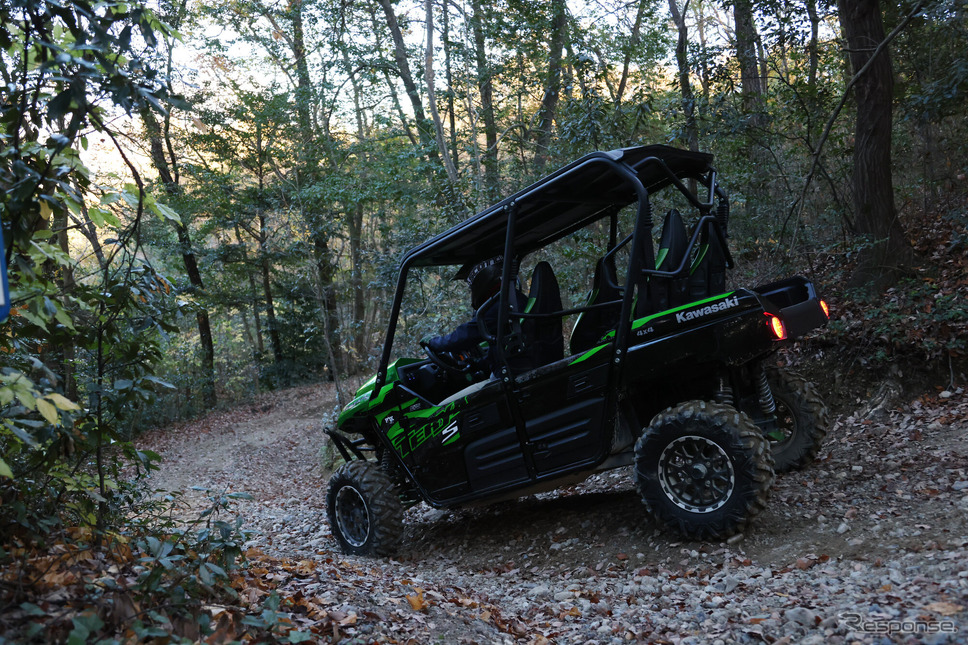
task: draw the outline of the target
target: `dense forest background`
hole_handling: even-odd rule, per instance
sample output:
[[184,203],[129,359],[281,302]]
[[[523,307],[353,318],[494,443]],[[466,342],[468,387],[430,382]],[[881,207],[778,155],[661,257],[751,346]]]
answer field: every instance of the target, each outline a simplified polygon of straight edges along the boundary
[[[741,283],[802,271],[819,282],[836,309],[825,342],[859,369],[886,370],[906,360],[954,373],[966,350],[965,259],[968,242],[968,5],[962,0],[842,1],[706,0],[455,0],[153,2],[1,0],[0,203],[13,310],[0,335],[0,479],[2,543],[20,547],[75,526],[101,541],[137,499],[124,482],[132,472],[152,466],[155,456],[133,448],[136,431],[245,399],[260,391],[330,378],[344,396],[375,367],[398,259],[404,250],[587,152],[658,142],[711,152],[733,205],[731,240]],[[208,556],[235,557],[227,524],[194,551],[202,588],[223,570]],[[438,330],[467,312],[439,305],[433,292],[412,314]]]

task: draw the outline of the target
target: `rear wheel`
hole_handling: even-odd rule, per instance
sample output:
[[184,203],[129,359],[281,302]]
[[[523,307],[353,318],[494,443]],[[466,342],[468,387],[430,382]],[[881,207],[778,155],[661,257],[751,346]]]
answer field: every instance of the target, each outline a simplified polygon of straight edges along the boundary
[[725,538],[743,529],[765,506],[774,477],[773,462],[768,443],[747,415],[730,406],[701,401],[691,401],[668,409],[656,416],[636,443],[635,452],[636,482],[644,503],[659,522],[673,528],[686,537],[696,539]]
[[374,556],[388,556],[393,554],[400,545],[403,532],[403,512],[398,493],[390,480],[375,462],[356,460],[341,465],[331,476],[327,492],[327,514],[331,529],[342,551],[348,554]]
[[776,406],[776,429],[767,433],[771,446],[777,472],[785,472],[803,467],[814,461],[820,450],[828,428],[827,409],[811,383],[794,372],[776,368],[767,368],[767,378]]

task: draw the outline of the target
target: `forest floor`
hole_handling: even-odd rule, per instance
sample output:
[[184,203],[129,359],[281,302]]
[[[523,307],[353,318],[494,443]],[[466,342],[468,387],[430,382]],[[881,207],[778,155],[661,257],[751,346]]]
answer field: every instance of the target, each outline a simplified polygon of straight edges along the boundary
[[931,386],[922,394],[888,398],[857,396],[831,411],[833,424],[818,461],[802,471],[778,476],[769,505],[745,534],[723,543],[690,543],[658,529],[639,500],[628,468],[594,476],[578,486],[471,510],[440,513],[421,504],[407,512],[404,547],[393,560],[346,557],[339,552],[324,515],[327,474],[320,468],[319,447],[325,442],[323,428],[336,406],[333,387],[321,384],[260,396],[249,404],[143,435],[138,445],[159,452],[164,459],[153,486],[181,491],[198,512],[206,506],[205,493],[191,487],[252,494],[235,509],[251,531],[246,570],[250,585],[242,600],[253,611],[276,589],[293,625],[319,640],[349,643],[621,643],[628,642],[721,643],[744,642],[793,643],[968,642],[968,393],[963,387]]

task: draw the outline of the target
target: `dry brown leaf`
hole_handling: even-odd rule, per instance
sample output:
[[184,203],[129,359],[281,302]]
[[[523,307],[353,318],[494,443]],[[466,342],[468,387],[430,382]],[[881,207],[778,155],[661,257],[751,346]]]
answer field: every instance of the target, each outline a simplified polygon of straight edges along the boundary
[[422,590],[419,593],[411,595],[406,595],[406,599],[414,611],[426,611],[429,605],[425,599]]
[[338,622],[340,626],[356,625],[358,616],[354,613],[350,613]]
[[938,601],[925,606],[925,609],[945,616],[952,616],[964,610],[963,606],[944,601]]

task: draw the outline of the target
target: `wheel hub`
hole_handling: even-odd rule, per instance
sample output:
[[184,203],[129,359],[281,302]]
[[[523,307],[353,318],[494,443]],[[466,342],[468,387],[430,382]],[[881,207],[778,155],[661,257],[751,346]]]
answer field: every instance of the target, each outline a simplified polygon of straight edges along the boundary
[[721,507],[731,498],[735,485],[735,474],[732,462],[721,446],[712,440],[699,436],[689,435],[675,439],[666,446],[659,457],[658,466],[659,481],[663,491],[672,502],[684,510],[695,513],[709,513]]
[[335,504],[335,516],[339,525],[337,528],[348,543],[354,547],[360,547],[365,544],[370,532],[370,520],[367,506],[359,491],[350,486],[345,486],[337,492]]

